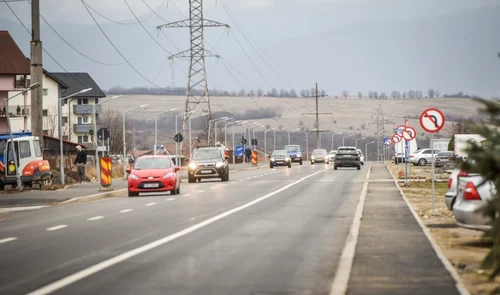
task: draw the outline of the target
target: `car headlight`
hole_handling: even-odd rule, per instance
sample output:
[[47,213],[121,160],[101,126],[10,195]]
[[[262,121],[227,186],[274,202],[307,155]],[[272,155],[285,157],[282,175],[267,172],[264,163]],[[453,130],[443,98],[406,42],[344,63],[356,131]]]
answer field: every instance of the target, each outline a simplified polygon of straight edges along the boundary
[[328,160],[328,156],[325,156],[325,160]]
[[139,177],[132,173],[130,175],[129,173],[129,178],[135,180],[139,180]]
[[315,156],[312,156],[311,159],[314,160],[315,158]]
[[188,166],[189,169],[196,169],[196,164],[194,163],[190,163]]
[[284,161],[288,161],[287,162],[291,160],[289,157],[284,159],[286,160]]
[[276,160],[273,158],[269,159],[274,162]]
[[173,177],[174,174],[171,172],[167,173],[167,174],[163,176],[164,179]]
[[220,168],[224,166],[224,163],[222,162],[218,162],[216,165],[217,168]]

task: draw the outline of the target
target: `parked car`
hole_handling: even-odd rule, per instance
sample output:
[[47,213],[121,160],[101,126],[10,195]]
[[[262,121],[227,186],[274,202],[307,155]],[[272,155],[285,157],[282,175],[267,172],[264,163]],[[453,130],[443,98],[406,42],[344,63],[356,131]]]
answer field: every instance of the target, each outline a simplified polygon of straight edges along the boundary
[[324,163],[328,164],[330,163],[327,150],[325,149],[315,149],[312,151],[311,160],[311,165],[312,165],[316,163]]
[[424,166],[431,163],[433,153],[435,158],[439,152],[440,151],[434,150],[434,151],[430,149],[421,149],[414,152],[416,153],[410,154],[410,163],[411,163],[416,166]]
[[180,176],[178,172],[181,168],[174,165],[170,157],[162,155],[158,155],[156,156],[142,156],[137,158],[132,168],[127,168],[126,170],[128,174],[128,196],[131,197],[137,196],[141,193],[160,192],[168,191],[173,195],[180,194]]
[[480,211],[487,203],[490,200],[496,195],[496,189],[492,181],[485,181],[483,177],[479,175],[474,176],[466,176],[458,177],[458,189],[456,201],[453,207],[454,218],[459,226],[466,228],[484,231],[491,229],[491,220]]
[[291,159],[289,155],[287,150],[276,150],[272,152],[270,160],[270,167],[271,169],[275,167],[276,166],[288,166],[288,168],[291,168]]
[[224,156],[224,152],[222,149],[215,147],[204,147],[195,149],[192,159],[188,166],[188,182],[192,183],[196,181],[201,181],[201,179],[219,178],[224,182],[229,181],[229,165],[227,161],[229,157]]
[[454,164],[454,157],[453,152],[449,151],[445,151],[443,152],[439,152],[436,157],[435,162],[435,166],[437,167],[441,167],[450,166]]
[[335,160],[335,157],[337,153],[337,150],[333,150],[328,153],[329,161],[332,162]]
[[[452,171],[452,172],[448,180],[448,190],[445,194],[445,202],[449,210],[453,210],[453,207],[455,203],[458,190],[458,178],[464,176],[474,176],[479,174],[477,174],[469,173],[460,169],[461,168],[457,168]],[[468,160],[468,163],[472,168],[474,164],[474,161],[472,160]]]
[[357,149],[358,155],[359,153],[360,160],[360,164],[363,165],[364,165],[364,155],[362,151],[360,150],[362,149]]

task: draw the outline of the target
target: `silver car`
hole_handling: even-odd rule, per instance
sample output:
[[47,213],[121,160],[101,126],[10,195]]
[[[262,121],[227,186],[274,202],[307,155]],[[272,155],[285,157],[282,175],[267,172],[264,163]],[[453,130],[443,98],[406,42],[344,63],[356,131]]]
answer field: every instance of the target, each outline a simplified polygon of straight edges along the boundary
[[435,161],[435,166],[438,167],[451,167],[454,163],[454,157],[453,152],[449,151],[442,151],[437,154]]
[[320,163],[318,162],[329,164],[330,162],[328,155],[328,153],[326,149],[315,149],[312,151],[311,160],[311,164]]
[[410,155],[410,163],[411,163],[416,166],[424,166],[431,163],[433,152],[435,158],[439,152],[440,151],[429,149],[421,149],[419,150],[418,150],[414,153]]
[[[453,210],[454,203],[455,203],[458,190],[458,178],[464,176],[477,176],[478,174],[469,173],[464,171],[459,168],[455,168],[452,172],[448,180],[448,190],[445,194],[445,201],[446,205],[450,211]],[[472,160],[468,160],[468,164],[472,167],[473,167],[475,162]]]
[[333,150],[328,153],[329,161],[332,162],[335,160],[335,157],[337,153],[337,150]]
[[475,176],[468,176],[458,177],[458,189],[456,201],[453,207],[453,211],[455,219],[458,225],[465,228],[485,231],[491,229],[491,220],[483,214],[480,210],[486,205],[488,201],[492,199],[496,193],[496,189],[493,183],[489,181],[485,182],[482,176],[477,175]]

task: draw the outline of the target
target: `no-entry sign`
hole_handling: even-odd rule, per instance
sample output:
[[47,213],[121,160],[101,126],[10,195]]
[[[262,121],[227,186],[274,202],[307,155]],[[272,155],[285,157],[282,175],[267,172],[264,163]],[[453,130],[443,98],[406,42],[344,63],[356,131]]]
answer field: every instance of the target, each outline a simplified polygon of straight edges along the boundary
[[422,113],[420,117],[420,123],[423,129],[428,132],[430,133],[434,133],[439,131],[443,128],[445,123],[445,119],[444,115],[439,109],[433,108],[429,108],[422,112]]

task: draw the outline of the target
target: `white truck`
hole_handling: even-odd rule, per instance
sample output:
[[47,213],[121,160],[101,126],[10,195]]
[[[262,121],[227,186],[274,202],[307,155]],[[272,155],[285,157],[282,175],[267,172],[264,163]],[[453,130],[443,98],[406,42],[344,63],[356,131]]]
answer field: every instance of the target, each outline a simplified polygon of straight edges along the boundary
[[432,148],[433,150],[442,151],[448,151],[448,146],[451,139],[451,138],[441,138],[437,139],[434,139],[433,142],[433,146],[428,148]]
[[468,142],[472,142],[479,143],[485,141],[485,138],[478,134],[456,134],[454,138],[454,153],[455,157],[462,158],[464,161],[468,156],[466,149],[468,145]]
[[[394,143],[394,155],[395,153],[394,162],[397,163],[404,163],[406,158],[405,149],[405,141],[404,139],[398,143]],[[413,154],[418,148],[416,139],[412,139],[414,140],[409,141],[409,152],[408,157],[409,159],[409,155]]]

